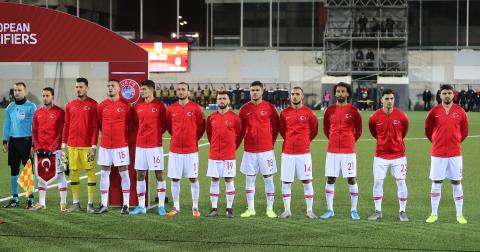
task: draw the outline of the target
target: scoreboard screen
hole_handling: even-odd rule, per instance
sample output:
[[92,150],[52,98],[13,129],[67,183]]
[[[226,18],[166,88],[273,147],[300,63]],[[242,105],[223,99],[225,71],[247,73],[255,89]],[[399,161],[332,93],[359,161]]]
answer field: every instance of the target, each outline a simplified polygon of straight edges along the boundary
[[149,72],[186,72],[188,69],[188,42],[155,42],[151,43],[135,43],[144,49],[148,52]]

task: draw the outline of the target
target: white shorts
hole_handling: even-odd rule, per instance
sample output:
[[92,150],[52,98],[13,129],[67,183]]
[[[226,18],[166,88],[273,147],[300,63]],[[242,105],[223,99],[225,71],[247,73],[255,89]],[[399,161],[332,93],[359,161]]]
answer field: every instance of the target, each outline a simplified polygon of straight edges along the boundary
[[294,155],[282,153],[281,160],[281,180],[284,182],[293,182],[296,174],[299,180],[313,180],[312,171],[312,162],[310,153],[304,154]]
[[111,166],[113,163],[113,166],[117,167],[122,166],[128,166],[130,163],[129,155],[129,151],[128,147],[117,148],[109,149],[101,147],[99,149],[99,153],[98,157],[97,164],[103,166]]
[[135,169],[138,170],[164,170],[163,147],[146,148],[136,147],[135,158]]
[[462,156],[451,157],[445,158],[431,156],[431,160],[430,177],[431,180],[443,180],[447,178],[451,180],[463,180],[463,160]]
[[209,159],[208,161],[208,165],[207,176],[216,178],[235,177],[236,175],[236,160],[213,160]]
[[198,176],[199,163],[198,152],[194,153],[184,154],[179,154],[171,152],[169,153],[168,172],[168,177],[175,179],[181,179],[182,177],[189,178],[197,178]]
[[373,167],[374,179],[385,179],[386,176],[389,168],[391,168],[391,174],[397,179],[406,179],[407,167],[407,160],[406,156],[395,159],[385,159],[377,157],[374,157]]
[[346,154],[333,153],[327,152],[326,158],[325,173],[325,177],[339,177],[340,169],[344,178],[356,177],[357,170],[356,163],[356,153]]
[[277,169],[275,157],[273,150],[269,151],[256,153],[246,152],[245,151],[243,156],[240,170],[243,174],[248,175],[256,175],[259,171],[263,175],[270,175],[276,173]]

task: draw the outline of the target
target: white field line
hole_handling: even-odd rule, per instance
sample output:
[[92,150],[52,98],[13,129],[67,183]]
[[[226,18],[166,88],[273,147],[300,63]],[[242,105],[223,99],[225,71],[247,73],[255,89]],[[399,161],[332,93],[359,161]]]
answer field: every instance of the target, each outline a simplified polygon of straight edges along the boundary
[[[8,196],[10,197],[1,198],[0,201],[1,202],[3,202],[12,199],[12,196]],[[50,188],[58,187],[58,182],[57,184],[53,184],[48,186],[47,189],[52,189]],[[209,145],[208,141],[207,143],[204,143],[197,146],[200,147],[201,147]],[[87,176],[81,176],[80,179],[81,180],[87,179]],[[19,197],[25,196],[27,194],[25,193],[21,193],[20,192]],[[169,155],[167,152],[166,154],[162,155],[165,157]],[[67,180],[67,184],[69,184],[71,181],[72,180]],[[100,172],[98,172],[94,174],[99,176]],[[38,189],[35,189],[35,192],[38,192]]]

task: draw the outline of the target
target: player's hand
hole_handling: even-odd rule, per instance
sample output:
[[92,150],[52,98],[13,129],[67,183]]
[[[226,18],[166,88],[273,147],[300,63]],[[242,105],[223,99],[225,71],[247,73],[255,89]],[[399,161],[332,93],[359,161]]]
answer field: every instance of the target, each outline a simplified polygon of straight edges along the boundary
[[33,160],[34,156],[34,147],[31,147],[30,152],[30,158],[32,158]]
[[8,144],[3,144],[3,152],[6,153],[8,152]]
[[88,161],[94,161],[96,154],[96,149],[92,148],[91,148],[88,154]]

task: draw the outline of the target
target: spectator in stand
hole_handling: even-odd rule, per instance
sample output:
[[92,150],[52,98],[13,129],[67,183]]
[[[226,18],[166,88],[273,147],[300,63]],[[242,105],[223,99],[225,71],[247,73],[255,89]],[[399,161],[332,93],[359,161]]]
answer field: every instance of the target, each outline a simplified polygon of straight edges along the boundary
[[475,102],[476,96],[476,92],[471,88],[469,88],[466,95],[467,97],[467,111],[473,111],[474,109]]
[[366,36],[367,30],[368,18],[363,14],[365,13],[361,13],[361,17],[358,20],[359,32],[359,36]]
[[384,18],[380,23],[380,36],[386,36],[386,19]]
[[364,66],[364,55],[362,50],[360,49],[358,49],[355,54],[356,64],[354,64],[355,68],[354,70],[360,71],[363,70]]
[[3,97],[2,102],[1,100],[1,105],[4,109],[5,108],[7,107],[9,103],[7,99],[5,98],[7,97]]
[[379,23],[375,17],[373,17],[371,23],[370,28],[371,32],[371,36],[373,37],[377,37],[378,36],[378,32],[380,29],[380,25]]
[[479,112],[480,112],[480,89],[477,89],[476,94],[476,111]]
[[436,94],[436,100],[437,104],[441,104],[441,102],[440,93],[441,93],[439,89]]
[[326,109],[330,104],[331,97],[330,90],[329,92],[328,90],[324,92],[323,98],[323,102],[322,109]]
[[465,110],[467,110],[466,106],[467,102],[467,94],[465,89],[462,89],[458,94],[458,101],[460,106]]
[[431,108],[431,104],[430,104],[432,97],[431,91],[427,88],[423,91],[422,97],[424,104],[424,109],[425,111],[429,111]]
[[455,88],[454,91],[454,97],[453,102],[458,105],[459,103],[459,93]]
[[168,104],[168,96],[169,92],[167,87],[165,85],[161,92],[161,99],[167,106]]
[[391,37],[394,36],[393,29],[395,23],[392,18],[393,17],[389,16],[386,19],[386,30],[387,36]]
[[373,71],[375,70],[374,67],[375,56],[372,50],[368,50],[368,52],[366,54],[367,65],[368,69],[366,70]]

